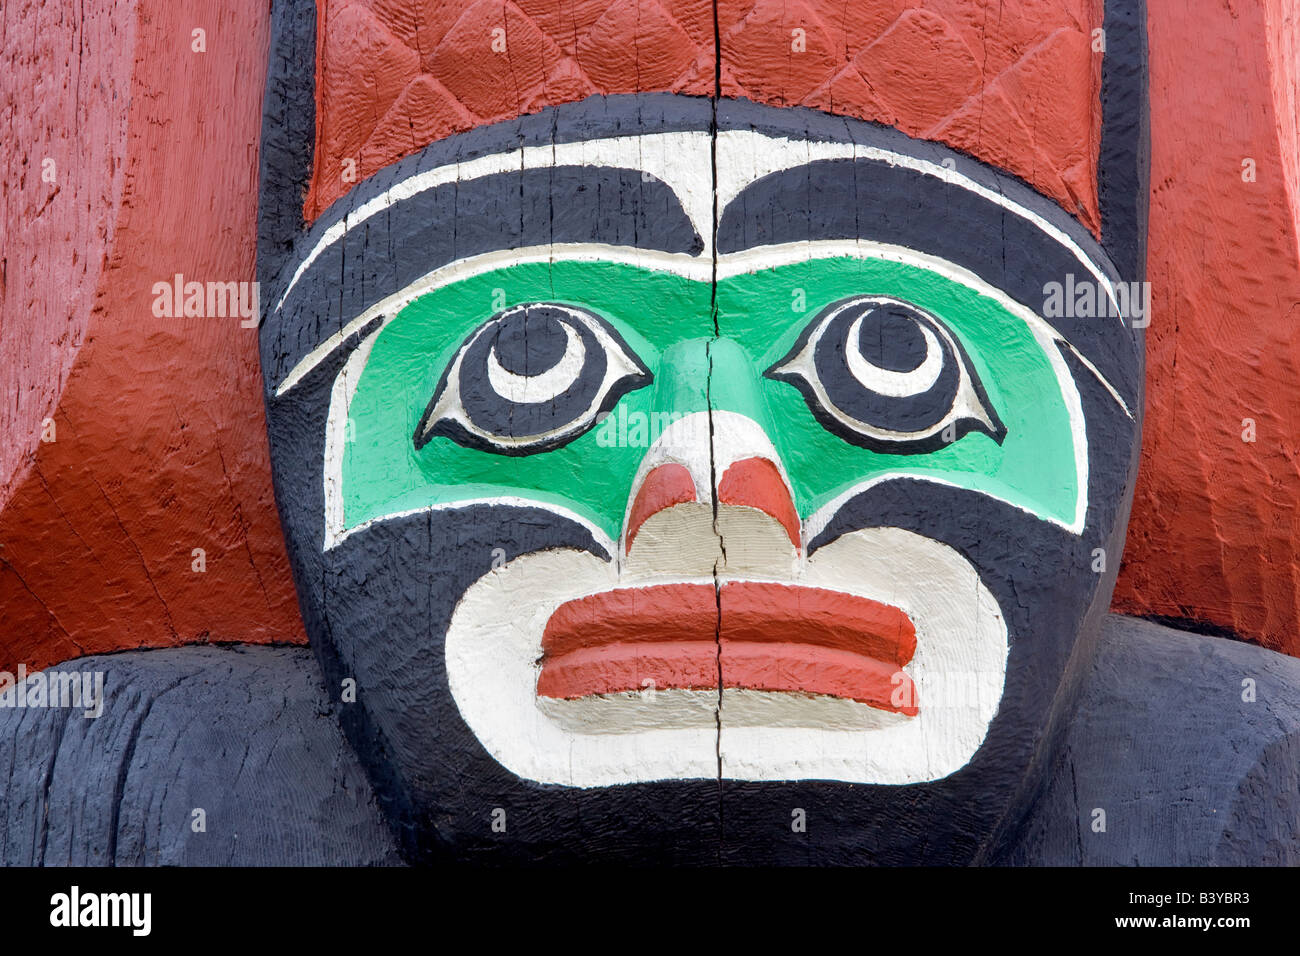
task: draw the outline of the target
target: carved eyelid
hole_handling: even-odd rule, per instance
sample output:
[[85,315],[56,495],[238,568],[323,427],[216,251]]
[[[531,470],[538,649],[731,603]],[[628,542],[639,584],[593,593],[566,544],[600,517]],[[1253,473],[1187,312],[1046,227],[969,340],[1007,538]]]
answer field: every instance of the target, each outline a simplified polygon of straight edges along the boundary
[[[1006,433],[961,342],[941,318],[905,300],[883,295],[866,295],[843,298],[823,308],[809,321],[789,352],[765,372],[767,377],[793,385],[801,392],[810,411],[824,427],[850,443],[880,452],[913,453],[933,451],[973,431],[980,431],[1000,444]],[[881,356],[871,357],[861,350],[867,320],[878,326]],[[921,348],[921,355],[900,357],[898,346],[904,339]],[[890,346],[895,349],[894,362],[883,361]]]
[[[648,384],[652,377],[647,367],[609,322],[588,308],[555,302],[535,302],[516,305],[495,314],[468,334],[449,362],[412,438],[418,450],[439,434],[463,446],[508,455],[525,455],[557,448],[585,434],[624,394]],[[527,323],[531,323],[535,341],[549,338],[551,348],[537,358],[543,367],[530,373]],[[514,354],[514,368],[502,352],[502,344],[516,346],[522,334],[524,355]],[[561,337],[564,344],[555,354]]]

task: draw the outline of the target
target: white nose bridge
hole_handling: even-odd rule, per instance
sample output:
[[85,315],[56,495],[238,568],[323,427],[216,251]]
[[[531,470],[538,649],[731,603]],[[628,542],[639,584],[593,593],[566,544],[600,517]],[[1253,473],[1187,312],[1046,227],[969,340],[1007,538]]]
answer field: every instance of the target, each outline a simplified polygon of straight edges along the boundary
[[695,486],[697,501],[711,504],[713,497],[710,445],[710,416],[708,412],[694,412],[668,423],[648,449],[642,460],[632,484],[633,497],[650,471],[657,466],[669,463],[679,464],[687,469]]
[[791,487],[783,462],[764,429],[752,418],[738,413],[726,411],[713,411],[712,416],[713,427],[712,442],[712,463],[716,479],[720,482],[730,466],[739,461],[751,458],[765,459],[772,462],[780,473],[788,491]]

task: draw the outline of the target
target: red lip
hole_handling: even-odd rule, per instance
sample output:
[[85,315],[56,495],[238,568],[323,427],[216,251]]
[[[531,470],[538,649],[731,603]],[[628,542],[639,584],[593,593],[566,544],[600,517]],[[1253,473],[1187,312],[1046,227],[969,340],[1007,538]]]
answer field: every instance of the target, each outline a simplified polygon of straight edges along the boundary
[[[827,695],[853,700],[887,711],[914,717],[918,712],[914,685],[901,668],[911,660],[916,648],[915,627],[900,608],[837,591],[779,584],[735,581],[723,585],[719,596],[711,584],[673,584],[613,590],[567,602],[554,611],[543,633],[538,696],[567,699],[645,689],[717,689],[720,666],[723,687]],[[725,630],[718,632],[720,598],[725,610]]]

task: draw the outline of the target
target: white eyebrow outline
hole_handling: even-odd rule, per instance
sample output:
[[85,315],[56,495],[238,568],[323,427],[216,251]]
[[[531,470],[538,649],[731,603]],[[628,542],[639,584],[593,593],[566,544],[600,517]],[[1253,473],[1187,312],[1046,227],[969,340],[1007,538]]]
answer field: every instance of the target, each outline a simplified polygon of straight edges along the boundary
[[[746,175],[718,185],[719,211],[724,210],[731,201],[750,185],[765,176],[814,162],[839,159],[862,159],[878,161],[933,177],[971,192],[1029,222],[1055,241],[1069,250],[1105,289],[1123,324],[1122,314],[1112,282],[1085,251],[1062,229],[1040,214],[1008,198],[1000,191],[989,188],[951,167],[887,149],[854,143],[798,140],[783,136],[770,136],[746,130],[723,130],[718,133],[719,157],[726,150],[753,158],[753,166],[746,169]],[[755,149],[754,137],[764,140],[761,150]],[[747,140],[751,145],[747,151],[740,149]],[[732,159],[733,168],[740,159]]]
[[[633,169],[655,176],[673,191],[704,246],[694,258],[707,261],[714,259],[713,227],[715,193],[719,214],[747,187],[766,175],[823,160],[860,159],[879,161],[927,175],[973,193],[1027,221],[1070,252],[1103,287],[1123,327],[1123,314],[1112,281],[1076,241],[1046,218],[948,166],[882,148],[851,143],[799,140],[747,130],[721,130],[716,135],[718,180],[714,182],[714,134],[703,130],[651,133],[522,147],[483,156],[463,163],[449,163],[410,176],[368,200],[325,229],[297,267],[272,311],[278,312],[311,264],[352,229],[393,205],[438,186],[472,180],[499,173],[572,166]],[[301,368],[308,357],[320,362],[332,349],[321,351],[328,342],[340,342],[361,327],[355,318],[297,363],[285,381],[297,382],[310,368]],[[374,305],[362,314],[375,315]],[[276,395],[287,390],[283,382]]]

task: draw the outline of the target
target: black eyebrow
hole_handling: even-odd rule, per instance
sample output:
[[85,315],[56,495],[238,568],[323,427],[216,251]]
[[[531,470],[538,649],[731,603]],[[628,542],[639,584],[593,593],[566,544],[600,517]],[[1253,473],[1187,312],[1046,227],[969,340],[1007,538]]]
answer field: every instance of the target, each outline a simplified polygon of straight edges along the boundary
[[[558,243],[593,243],[699,256],[705,246],[677,196],[666,183],[642,171],[616,167],[558,166],[496,173],[430,188],[402,199],[352,229],[322,251],[295,284],[273,320],[278,345],[264,373],[273,381],[281,381],[305,356],[369,308],[437,268],[477,254]],[[371,199],[370,190],[359,190],[347,200],[349,208]]]
[[[962,267],[1041,316],[1049,282],[1064,282],[1071,273],[1080,285],[1095,279],[1078,255],[1031,221],[957,183],[876,157],[817,160],[765,176],[746,186],[721,212],[717,236],[718,254],[735,253],[760,246],[826,240],[872,240],[937,257]],[[1115,334],[1131,334],[1116,316],[1084,317],[1061,316],[1046,320],[1074,351],[1091,363],[1116,389],[1129,409],[1133,406],[1139,386],[1133,365],[1113,343]],[[1025,205],[1069,237],[1113,286],[1121,280],[1101,246],[1072,218],[1036,194]],[[999,184],[999,194],[1009,197],[1028,188],[1011,183]]]

